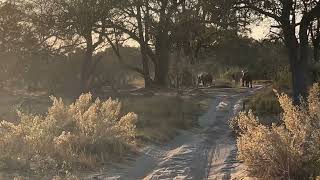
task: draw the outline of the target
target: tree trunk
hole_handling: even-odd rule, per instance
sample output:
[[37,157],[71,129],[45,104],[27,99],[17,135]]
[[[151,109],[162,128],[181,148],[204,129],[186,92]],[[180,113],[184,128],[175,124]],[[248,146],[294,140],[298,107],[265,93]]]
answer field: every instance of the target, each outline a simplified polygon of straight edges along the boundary
[[309,38],[308,31],[311,19],[310,17],[306,17],[304,16],[301,21],[300,26],[299,36],[300,42],[300,54],[298,62],[299,63],[295,66],[299,67],[298,72],[298,74],[301,79],[299,83],[298,85],[302,86],[301,91],[301,96],[305,99],[306,99],[308,92],[308,87],[311,86],[312,82],[311,81],[311,76],[308,65],[309,59]]
[[155,65],[155,83],[160,86],[163,87],[168,87],[168,82],[169,76],[168,78],[169,68],[170,49],[169,32],[168,27],[170,23],[170,18],[166,12],[167,7],[168,3],[168,0],[163,0],[165,1],[161,1],[161,6],[159,18],[159,25],[157,28],[157,33],[155,39],[155,47],[156,61],[154,65]]
[[88,82],[90,77],[89,78],[88,67],[90,66],[92,59],[92,55],[90,55],[90,52],[86,52],[86,53],[83,60],[81,73],[80,78],[81,76],[80,81],[80,89],[81,93],[86,93],[89,89],[88,85],[89,86]]
[[90,73],[91,68],[92,64],[93,56],[94,47],[93,49],[91,34],[90,37],[86,38],[87,44],[87,46],[83,61],[82,66],[80,77],[80,93],[87,93],[90,89]]
[[313,50],[314,52],[313,57],[314,55],[314,60],[315,62],[319,62],[319,56],[320,42],[320,37],[318,38],[317,38],[315,43],[314,44],[314,50]]
[[148,38],[145,38],[144,37],[144,32],[145,32],[145,36],[147,37],[148,32],[147,28],[148,28],[147,22],[146,21],[145,31],[144,31],[143,27],[142,23],[141,8],[138,4],[137,9],[137,17],[138,27],[140,42],[140,49],[142,57],[143,74],[145,83],[145,88],[147,88],[151,87],[151,83],[152,83],[150,76],[149,64],[147,54],[147,48]]
[[156,84],[163,87],[167,87],[168,83],[169,62],[170,55],[169,46],[169,40],[168,33],[164,32],[160,32],[159,35],[156,40],[156,53],[157,61],[155,64],[155,80]]
[[298,57],[297,54],[298,53],[288,52],[291,54],[290,63],[292,74],[293,95],[293,99],[295,104],[300,104],[300,98],[306,99],[307,95],[307,89],[309,85],[308,73],[307,69],[306,62],[301,62]]
[[[304,47],[299,46],[299,43],[296,37],[295,32],[294,26],[289,25],[284,27],[283,28],[285,39],[285,43],[288,51],[289,61],[292,78],[293,98],[294,104],[298,105],[299,103],[300,105],[300,98],[306,98],[307,94],[308,81],[307,74],[307,61],[306,57],[308,52],[303,49]],[[300,55],[299,53],[300,50]]]
[[150,77],[149,64],[147,57],[147,55],[144,49],[145,48],[141,48],[142,60],[143,70],[144,74],[145,88],[150,88],[152,85],[152,81]]

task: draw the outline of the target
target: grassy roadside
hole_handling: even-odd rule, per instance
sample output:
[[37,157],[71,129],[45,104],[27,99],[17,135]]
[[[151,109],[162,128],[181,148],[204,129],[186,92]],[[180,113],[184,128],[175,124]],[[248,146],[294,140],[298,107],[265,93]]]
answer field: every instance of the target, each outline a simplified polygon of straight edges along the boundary
[[261,123],[265,125],[270,125],[273,123],[278,123],[280,114],[282,112],[278,98],[275,93],[273,89],[273,86],[270,81],[257,81],[256,84],[259,84],[264,86],[264,88],[260,90],[256,93],[253,95],[245,99],[244,104],[245,102],[245,111],[247,111],[251,110],[255,116],[259,117],[260,124]]
[[[8,122],[1,125],[1,129],[5,129],[1,133],[0,143],[2,155],[1,156],[0,178],[11,179],[20,175],[31,177],[31,179],[41,179],[33,177],[40,177],[51,174],[54,175],[58,173],[62,177],[67,177],[66,172],[80,172],[82,168],[95,170],[105,163],[120,160],[122,156],[135,149],[127,146],[138,146],[150,143],[164,143],[172,139],[178,134],[178,130],[185,130],[198,126],[198,116],[205,111],[210,99],[203,94],[180,94],[175,91],[170,92],[158,92],[151,96],[124,96],[112,101],[105,99],[97,101],[92,97],[86,96],[77,100],[75,105],[70,105],[69,100],[64,103],[60,99],[55,99],[53,105],[46,112],[39,116],[37,114],[21,114],[14,124]],[[28,112],[42,112],[44,107],[48,106],[47,102],[37,104],[38,100],[30,103],[23,103],[20,107]],[[21,152],[27,148],[30,149],[26,152]],[[41,106],[41,110],[37,108]]]
[[277,104],[271,102],[272,97],[268,89],[256,95],[252,99],[257,103],[251,105],[257,108],[251,113],[242,112],[232,120],[237,125],[235,131],[240,132],[237,137],[238,159],[243,162],[246,167],[250,177],[255,177],[263,179],[318,179],[320,174],[319,163],[319,132],[320,102],[319,98],[320,92],[320,88],[319,84],[314,84],[310,91],[306,102],[299,106],[295,106],[290,95],[286,94],[281,94],[278,98],[278,102],[281,107],[281,114],[279,123],[270,126],[271,119],[266,123],[261,122],[261,118],[260,114],[266,114],[266,117],[272,117],[272,113],[278,112],[271,108]]
[[177,135],[177,130],[184,130],[192,128],[198,126],[198,119],[199,115],[206,111],[208,98],[201,96],[180,96],[156,95],[149,97],[137,97],[125,98],[121,100],[123,104],[123,108],[124,112],[130,111],[134,112],[138,115],[137,130],[137,137],[140,142],[145,143],[149,142],[156,143],[163,143],[171,139]]

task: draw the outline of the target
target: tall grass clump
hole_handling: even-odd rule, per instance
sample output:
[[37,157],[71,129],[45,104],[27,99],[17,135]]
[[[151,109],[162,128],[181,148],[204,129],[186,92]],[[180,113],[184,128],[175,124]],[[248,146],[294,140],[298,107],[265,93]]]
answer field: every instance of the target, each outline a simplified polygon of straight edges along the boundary
[[277,89],[289,90],[292,85],[292,78],[289,67],[284,67],[278,70],[278,71],[274,73],[273,82],[273,86]]
[[72,105],[66,105],[61,98],[51,97],[53,104],[44,116],[19,113],[20,122],[15,124],[5,121],[0,122],[0,159],[7,169],[13,164],[15,168],[20,167],[40,173],[45,173],[51,170],[71,170],[74,168],[93,168],[99,163],[119,157],[128,150],[131,144],[134,144],[135,138],[135,124],[137,120],[137,115],[131,112],[123,116],[120,115],[121,103],[117,100],[110,99],[103,101],[97,99],[94,101],[91,94],[82,94]]
[[279,102],[276,95],[275,94],[272,90],[272,88],[267,88],[267,89],[254,95],[248,102],[248,105],[251,110],[252,108],[253,113],[257,115],[276,115],[280,114],[281,110]]
[[237,143],[239,154],[238,158],[244,162],[248,167],[252,175],[269,179],[303,179],[312,178],[320,175],[320,91],[320,87],[318,83],[311,88],[309,96],[306,101],[299,106],[294,105],[291,98],[285,94],[278,95],[278,99],[283,111],[282,117],[282,125],[265,126],[259,123],[258,118],[254,116],[252,112],[246,113],[242,112],[235,118],[233,122],[237,122],[237,126],[239,129],[239,135]]

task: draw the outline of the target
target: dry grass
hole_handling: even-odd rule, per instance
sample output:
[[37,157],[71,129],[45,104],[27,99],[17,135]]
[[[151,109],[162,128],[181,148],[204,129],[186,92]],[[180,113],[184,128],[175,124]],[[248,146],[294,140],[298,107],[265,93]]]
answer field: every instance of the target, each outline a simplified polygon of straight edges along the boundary
[[[73,103],[69,101],[62,101],[62,99],[52,97],[53,104],[48,109],[46,113],[42,112],[43,107],[39,108],[40,104],[45,107],[46,103],[35,104],[38,100],[21,104],[21,108],[25,113],[19,112],[17,121],[4,121],[1,123],[0,140],[0,171],[4,172],[0,175],[0,179],[6,177],[11,180],[17,172],[20,176],[16,177],[22,179],[26,177],[42,177],[45,175],[52,177],[57,174],[56,178],[64,178],[74,177],[65,172],[73,172],[84,169],[88,170],[98,168],[106,162],[118,160],[133,146],[143,143],[149,142],[154,143],[163,143],[175,137],[178,133],[178,129],[187,129],[197,126],[197,117],[204,110],[207,98],[187,95],[183,97],[175,95],[172,91],[151,96],[125,96],[121,98],[121,103],[117,100],[93,100],[90,94],[83,95]],[[34,113],[40,111],[39,115]]]
[[16,169],[30,171],[39,174],[51,172],[63,172],[79,168],[93,168],[103,162],[119,157],[128,150],[129,145],[134,144],[135,138],[135,124],[137,120],[137,114],[131,113],[122,116],[120,115],[121,105],[120,101],[109,99],[106,101],[101,101],[97,99],[93,102],[91,94],[83,94],[75,102],[70,105],[65,105],[62,99],[51,97],[53,104],[48,110],[47,114],[43,116],[30,114],[19,113],[20,122],[16,124],[5,121],[1,121],[0,142],[0,159],[5,169]]
[[137,138],[143,141],[158,142],[163,142],[172,139],[177,133],[176,129],[187,129],[193,127],[197,125],[197,117],[201,112],[202,107],[196,99],[186,99],[179,97],[174,96],[170,96],[158,95],[159,96],[128,98],[123,100],[123,106],[124,112],[130,110],[138,114],[139,118],[137,124]]
[[247,103],[248,103],[248,107],[253,111],[255,115],[263,116],[266,115],[279,115],[281,111],[281,109],[280,104],[276,95],[273,91],[272,88],[267,88],[262,91],[257,93],[251,97]]
[[253,115],[252,110],[248,113],[242,112],[233,121],[233,127],[238,127],[239,133],[237,144],[239,150],[239,154],[238,158],[247,165],[251,174],[255,176],[262,177],[266,179],[302,179],[313,178],[320,175],[320,98],[320,86],[316,83],[310,91],[308,101],[299,106],[294,106],[290,97],[284,94],[278,95],[279,102],[283,110],[282,119],[283,123],[280,125],[266,126],[259,123],[259,119]]

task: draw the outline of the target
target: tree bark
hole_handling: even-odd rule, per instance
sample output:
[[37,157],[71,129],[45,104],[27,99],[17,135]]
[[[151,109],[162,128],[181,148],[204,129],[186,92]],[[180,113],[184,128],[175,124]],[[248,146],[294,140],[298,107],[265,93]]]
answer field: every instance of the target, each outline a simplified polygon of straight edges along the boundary
[[87,49],[87,51],[85,53],[82,65],[82,68],[80,76],[80,89],[81,93],[85,93],[89,91],[89,83],[90,75],[88,69],[89,71],[89,67],[91,67],[92,58],[93,54],[93,51],[91,49]]
[[[137,15],[138,29],[140,41],[140,49],[142,57],[142,62],[144,77],[145,84],[145,88],[150,88],[152,83],[150,76],[149,64],[147,54],[147,42],[148,44],[147,38],[144,38],[144,31],[142,23],[141,8],[141,7],[139,4],[137,7]],[[145,29],[145,36],[147,36],[147,23],[144,24],[146,24]],[[146,16],[145,18],[147,18]]]
[[286,24],[288,25],[283,25],[282,30],[283,28],[285,43],[287,48],[289,59],[290,68],[292,77],[292,81],[293,95],[294,104],[300,104],[300,99],[301,97],[305,98],[307,94],[307,80],[306,76],[307,70],[307,61],[303,59],[305,58],[307,52],[304,52],[299,54],[300,49],[304,49],[300,46],[295,34],[295,27],[294,25]]
[[[313,57],[315,62],[319,62],[319,57],[320,59],[319,55],[320,45],[320,18],[318,18],[316,22],[316,29],[314,30],[313,29],[311,24],[310,29],[312,41],[313,47]],[[316,31],[314,32],[312,31]]]
[[168,34],[167,32],[161,32],[158,35],[157,39],[156,37],[156,53],[157,61],[155,64],[155,80],[156,84],[163,87],[167,87],[168,83],[169,62],[169,60],[170,56]]
[[170,54],[170,43],[168,29],[168,24],[170,20],[166,13],[166,9],[168,4],[168,0],[164,0],[161,5],[159,21],[159,25],[157,30],[155,47],[156,54],[155,71],[155,80],[156,84],[162,87],[167,87],[168,85],[169,62]]
[[88,33],[85,37],[86,41],[86,49],[81,69],[80,80],[80,93],[87,93],[89,90],[90,92],[90,86],[91,72],[93,72],[91,68],[92,68],[93,53],[95,48],[94,47],[92,37],[90,32],[90,36]]

